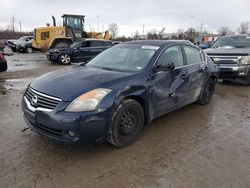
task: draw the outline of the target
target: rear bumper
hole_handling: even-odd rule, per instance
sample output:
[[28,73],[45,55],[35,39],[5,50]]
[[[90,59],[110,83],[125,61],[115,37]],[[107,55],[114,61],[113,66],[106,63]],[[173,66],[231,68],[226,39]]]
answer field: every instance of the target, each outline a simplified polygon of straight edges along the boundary
[[[23,114],[24,119],[30,128],[39,134],[56,141],[71,143],[79,142],[84,143],[98,143],[105,142],[107,136],[109,124],[109,117],[111,117],[108,109],[99,111],[88,112],[74,113],[66,112],[62,109],[69,104],[65,102],[60,103],[52,112],[48,112],[37,110],[34,111],[30,110],[25,100],[22,100],[22,108],[24,115]],[[69,131],[74,134],[73,137]]]

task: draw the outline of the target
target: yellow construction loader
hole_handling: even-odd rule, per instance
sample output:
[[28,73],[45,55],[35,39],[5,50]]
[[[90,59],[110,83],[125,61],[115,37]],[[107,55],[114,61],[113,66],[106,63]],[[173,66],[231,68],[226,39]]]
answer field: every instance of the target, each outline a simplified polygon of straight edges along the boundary
[[40,27],[35,29],[34,32],[34,39],[32,45],[35,48],[43,51],[47,51],[48,49],[60,47],[66,47],[73,43],[74,42],[79,40],[83,38],[93,38],[109,40],[110,36],[108,31],[103,32],[105,33],[99,32],[87,32],[84,30],[84,26],[85,16],[83,15],[79,15],[65,14],[62,16],[63,20],[63,26],[56,26],[56,21],[54,16],[52,16],[53,22],[53,26],[49,26],[49,24],[48,23],[46,27]]

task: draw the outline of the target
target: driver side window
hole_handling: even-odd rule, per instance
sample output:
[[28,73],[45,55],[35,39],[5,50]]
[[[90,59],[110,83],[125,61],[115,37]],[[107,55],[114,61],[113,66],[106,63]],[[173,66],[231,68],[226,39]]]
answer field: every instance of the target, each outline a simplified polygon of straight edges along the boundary
[[165,65],[170,63],[174,63],[176,68],[177,67],[183,66],[183,57],[181,47],[178,45],[174,46],[172,46],[164,50],[159,59],[158,58],[158,63],[156,64],[161,65]]

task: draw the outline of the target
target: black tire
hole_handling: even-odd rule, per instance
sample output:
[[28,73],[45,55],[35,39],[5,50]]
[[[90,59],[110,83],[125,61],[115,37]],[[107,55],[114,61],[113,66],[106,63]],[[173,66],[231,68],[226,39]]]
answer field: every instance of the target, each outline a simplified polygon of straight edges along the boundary
[[250,85],[250,71],[249,71],[245,78],[246,79],[246,83],[249,87]]
[[200,96],[200,98],[197,102],[200,104],[204,105],[209,103],[211,100],[215,89],[215,85],[216,81],[214,79],[210,78],[206,83],[204,86],[203,90]]
[[33,51],[32,47],[28,47],[24,50],[28,53],[33,53]]
[[64,53],[60,55],[59,58],[59,63],[62,64],[67,65],[71,63],[71,56],[69,54],[65,53]]
[[121,103],[115,112],[112,121],[110,129],[108,138],[108,142],[117,147],[125,147],[135,142],[138,137],[142,131],[143,130],[144,122],[144,111],[141,105],[137,101],[130,99],[126,99],[121,102]]
[[8,68],[7,63],[1,63],[0,69],[0,73],[1,72],[7,71]]

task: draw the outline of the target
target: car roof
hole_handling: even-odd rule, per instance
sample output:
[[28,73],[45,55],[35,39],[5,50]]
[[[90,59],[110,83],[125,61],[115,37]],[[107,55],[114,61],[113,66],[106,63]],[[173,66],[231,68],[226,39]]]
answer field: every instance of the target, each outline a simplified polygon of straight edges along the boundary
[[189,41],[185,40],[139,40],[135,41],[123,42],[126,44],[135,44],[146,45],[159,46],[159,47],[164,45],[177,44],[193,44]]
[[221,38],[234,37],[250,37],[250,34],[239,34],[237,35],[229,35],[218,37]]
[[89,41],[103,41],[112,42],[109,40],[100,39],[90,38],[84,38],[78,41],[75,42]]

